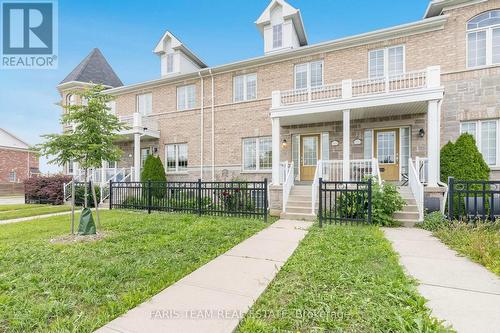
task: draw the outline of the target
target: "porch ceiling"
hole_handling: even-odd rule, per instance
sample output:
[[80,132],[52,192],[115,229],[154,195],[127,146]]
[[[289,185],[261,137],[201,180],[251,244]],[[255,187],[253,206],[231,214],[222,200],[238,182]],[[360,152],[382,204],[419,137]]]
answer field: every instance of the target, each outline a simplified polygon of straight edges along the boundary
[[[424,102],[418,102],[399,104],[358,108],[350,110],[350,114],[351,120],[387,117],[411,114],[421,114],[427,112],[428,105],[426,101]],[[280,117],[280,125],[285,126],[331,122],[342,121],[343,110],[331,110],[333,111],[311,113],[305,114],[284,116]]]

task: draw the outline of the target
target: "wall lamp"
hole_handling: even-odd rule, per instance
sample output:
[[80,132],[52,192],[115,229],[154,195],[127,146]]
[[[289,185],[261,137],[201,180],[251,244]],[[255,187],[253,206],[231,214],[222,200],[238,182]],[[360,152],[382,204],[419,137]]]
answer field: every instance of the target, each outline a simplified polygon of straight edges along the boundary
[[418,133],[419,137],[423,138],[425,135],[425,130],[422,128],[421,128]]
[[287,148],[288,144],[286,139],[283,139],[282,143],[282,147],[283,149]]

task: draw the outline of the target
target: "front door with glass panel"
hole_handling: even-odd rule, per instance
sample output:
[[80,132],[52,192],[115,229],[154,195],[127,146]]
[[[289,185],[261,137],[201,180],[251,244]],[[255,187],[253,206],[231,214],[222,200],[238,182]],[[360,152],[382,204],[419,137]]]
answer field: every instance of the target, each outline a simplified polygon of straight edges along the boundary
[[319,135],[310,135],[308,136],[301,136],[301,145],[300,168],[300,177],[302,181],[312,181],[314,177],[318,160],[319,160]]
[[399,171],[400,167],[399,162],[399,129],[385,129],[383,130],[378,130],[374,131],[375,144],[374,155],[378,159],[380,170],[382,180],[393,181],[399,181]]

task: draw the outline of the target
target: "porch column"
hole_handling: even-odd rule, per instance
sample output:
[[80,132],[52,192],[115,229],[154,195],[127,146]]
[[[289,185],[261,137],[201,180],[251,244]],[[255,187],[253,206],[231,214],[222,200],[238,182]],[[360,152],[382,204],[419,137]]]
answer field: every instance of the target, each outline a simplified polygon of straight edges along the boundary
[[279,185],[280,179],[280,175],[279,171],[280,167],[280,122],[279,118],[272,118],[272,185]]
[[140,154],[141,153],[140,144],[140,140],[141,134],[139,133],[135,133],[134,136],[134,181],[140,181],[141,157]]
[[433,100],[428,102],[427,131],[427,144],[428,166],[428,187],[437,187],[439,179],[440,159],[440,100]]
[[343,167],[343,181],[350,181],[350,110],[343,110]]

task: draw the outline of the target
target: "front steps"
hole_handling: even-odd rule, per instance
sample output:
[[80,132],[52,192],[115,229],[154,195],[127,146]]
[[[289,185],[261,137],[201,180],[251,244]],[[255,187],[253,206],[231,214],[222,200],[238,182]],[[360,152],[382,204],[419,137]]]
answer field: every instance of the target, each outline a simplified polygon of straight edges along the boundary
[[311,212],[312,199],[311,194],[312,189],[311,185],[294,185],[291,190],[288,200],[286,211],[280,214],[280,218],[284,219],[293,220],[316,221],[316,215]]
[[408,186],[398,186],[398,191],[402,197],[406,202],[406,204],[401,211],[398,211],[393,214],[393,218],[397,221],[401,223],[405,227],[414,227],[418,223],[419,215],[418,210],[415,199],[411,190]]

